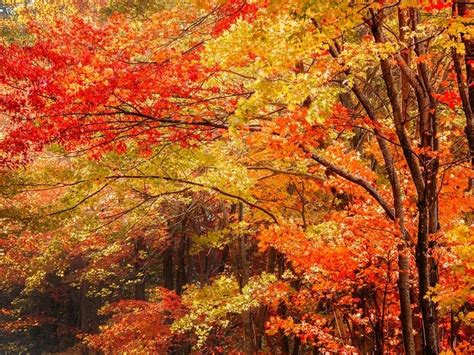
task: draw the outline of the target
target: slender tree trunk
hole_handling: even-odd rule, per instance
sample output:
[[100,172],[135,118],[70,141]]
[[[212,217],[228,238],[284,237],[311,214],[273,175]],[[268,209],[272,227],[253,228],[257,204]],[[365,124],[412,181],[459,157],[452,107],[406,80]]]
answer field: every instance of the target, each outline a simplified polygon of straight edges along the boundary
[[406,354],[415,355],[415,346],[413,334],[413,324],[411,308],[410,285],[409,248],[404,244],[399,245],[399,255],[398,260],[399,274],[397,283],[399,292],[400,302],[400,319],[402,326],[402,332],[405,351]]
[[[405,353],[411,355],[415,355],[415,346],[413,332],[413,319],[411,306],[410,289],[410,269],[409,265],[410,251],[409,245],[411,238],[405,227],[405,223],[402,194],[400,183],[395,167],[393,157],[389,149],[386,141],[382,138],[383,134],[376,129],[377,134],[376,138],[382,154],[391,186],[394,203],[395,216],[402,234],[402,239],[398,248],[399,253],[398,264],[399,269],[398,286],[400,301],[400,319],[402,326],[402,331]],[[376,113],[369,101],[359,87],[355,85],[352,90],[372,121],[378,122]],[[404,88],[402,81],[402,96],[406,101],[408,96],[408,89],[406,83]],[[402,103],[402,114],[407,111],[403,104],[404,100]]]
[[134,298],[137,300],[145,300],[145,288],[146,288],[144,279],[142,279],[142,280],[134,285]]
[[[87,295],[89,287],[87,283],[83,282],[80,289],[80,320],[79,318],[80,324],[80,331],[84,334],[89,333],[90,329],[90,323],[91,309],[90,300]],[[89,349],[86,344],[81,344],[80,350],[82,355],[89,355]]]
[[[418,233],[418,239],[416,249],[416,261],[419,279],[419,300],[423,321],[424,353],[429,354],[438,354],[437,327],[437,317],[435,304],[427,296],[433,280],[431,271],[435,269],[435,260],[430,258],[429,243],[429,235],[437,226],[437,200],[436,193],[437,159],[422,156],[423,171],[420,167],[420,163],[412,152],[412,145],[405,129],[402,110],[392,70],[393,66],[389,60],[381,59],[381,65],[382,73],[393,113],[396,131],[415,186],[417,191],[418,199],[417,205],[419,214]],[[400,70],[413,88],[417,97],[421,142],[420,146],[437,150],[436,134],[437,124],[434,103],[431,99],[430,85],[427,70],[423,63],[418,65],[418,76],[412,72],[402,57],[398,55],[396,57]],[[385,43],[382,22],[382,13],[371,10],[372,18],[370,22],[375,40],[380,43]],[[410,13],[412,26],[416,26],[419,14],[413,9]],[[415,49],[418,55],[422,54],[423,48],[415,44]]]
[[81,332],[86,333],[89,331],[89,324],[90,318],[89,320],[90,312],[90,301],[88,297],[87,296],[88,286],[86,283],[82,283],[81,287],[80,298],[80,328]]
[[145,287],[146,289],[145,271],[143,267],[144,262],[142,254],[145,250],[145,247],[143,239],[144,238],[138,237],[134,245],[134,251],[135,257],[134,266],[135,276],[138,280],[135,280],[134,289],[134,298],[137,300],[145,300]]
[[[400,300],[400,318],[404,343],[404,347],[406,354],[415,355],[415,349],[410,292],[410,273],[409,264],[410,250],[409,245],[411,238],[404,225],[404,216],[402,194],[399,180],[395,168],[393,158],[386,141],[382,138],[384,134],[374,127],[377,141],[383,156],[389,179],[391,185],[394,202],[395,218],[398,222],[402,236],[402,240],[399,246],[399,276],[398,285]],[[409,87],[407,82],[402,79],[402,104],[400,108],[395,99],[391,102],[394,109],[394,119],[396,123],[404,121],[404,117],[408,115],[408,107]],[[354,94],[372,121],[378,122],[377,114],[369,100],[358,85],[353,85],[352,90]],[[413,160],[410,153],[411,149],[409,145],[405,144],[405,152],[408,153],[408,162],[414,172],[419,168]],[[384,41],[376,23],[372,30],[375,31],[374,36],[377,41]],[[330,52],[333,57],[337,58],[339,53],[336,41],[334,46],[330,45]],[[399,14],[400,28],[406,25],[406,15],[404,12]],[[351,105],[347,97],[341,97],[341,100],[349,109]],[[399,132],[403,133],[404,129],[402,125],[398,123],[397,128]],[[402,133],[400,141],[409,142]],[[392,84],[387,82],[389,92]],[[391,74],[384,78],[390,80]],[[346,75],[350,74],[349,70],[346,70]],[[403,30],[401,30],[401,37],[403,37]],[[406,53],[406,60],[410,56]],[[314,20],[313,22],[317,27],[318,25]],[[396,92],[392,89],[392,93]]]
[[265,306],[260,306],[255,313],[254,319],[255,339],[255,347],[257,352],[262,350],[263,342],[263,338],[265,334],[265,320],[267,319],[268,311],[267,307]]
[[229,246],[227,245],[225,245],[221,254],[221,258],[219,263],[218,272],[219,273],[220,273],[224,272],[226,264],[228,260],[229,254]]
[[[235,236],[236,239],[234,247],[236,260],[234,263],[236,267],[236,273],[238,276],[240,290],[247,285],[249,278],[249,271],[246,246],[245,240],[245,236]],[[242,313],[242,318],[244,333],[244,350],[246,354],[251,355],[255,353],[255,347],[253,325],[252,316],[252,312],[249,310]],[[238,218],[239,222],[243,221],[244,207],[241,201],[238,205]]]
[[[462,101],[463,109],[465,113],[466,119],[465,133],[467,138],[469,150],[469,156],[471,165],[474,170],[474,39],[468,37],[461,33],[461,39],[465,48],[465,53],[464,57],[466,76],[466,82],[464,84],[462,68],[460,57],[455,48],[452,49],[453,60],[460,96]],[[470,3],[457,1],[453,4],[454,15],[465,16],[467,11],[474,11],[474,3]],[[474,189],[474,178],[470,178],[468,190]]]
[[174,288],[174,283],[173,260],[173,248],[174,247],[170,246],[163,252],[162,257],[162,261],[163,283],[163,287],[164,287],[169,290],[173,290]]
[[177,261],[176,270],[176,277],[175,290],[177,294],[181,294],[183,290],[184,284],[185,286],[187,280],[186,271],[186,235],[182,232],[178,239],[176,249],[176,263]]
[[[437,262],[432,253],[436,246],[435,241],[430,240],[430,235],[439,231],[438,210],[438,179],[439,161],[437,157],[421,154],[420,158],[423,162],[424,168],[425,191],[423,197],[419,197],[420,221],[423,225],[419,234],[416,254],[421,260],[416,264],[420,264],[419,277],[424,286],[420,285],[420,295],[422,307],[425,339],[424,344],[424,351],[428,354],[439,354],[439,333],[437,307],[428,295],[429,289],[438,283],[438,273]],[[439,148],[437,136],[438,128],[438,122],[436,110],[437,104],[434,98],[429,77],[429,70],[426,63],[422,62],[417,65],[419,77],[423,83],[424,93],[423,100],[419,99],[420,124],[422,128],[421,147],[437,152]],[[415,36],[415,51],[418,56],[426,55],[426,44],[421,44]],[[420,14],[418,10],[412,10],[412,23],[419,23]],[[428,288],[426,288],[426,276],[424,272],[428,272]],[[426,212],[428,216],[427,228],[424,221]],[[425,265],[426,261],[428,263],[426,271]]]
[[292,351],[292,355],[298,355],[300,352],[301,341],[300,338],[296,336],[294,342],[293,350]]
[[438,353],[437,340],[436,317],[435,306],[431,299],[427,296],[431,285],[430,268],[430,258],[428,245],[429,241],[429,209],[425,201],[420,201],[418,208],[419,212],[418,233],[418,240],[416,250],[416,262],[418,271],[419,283],[419,288],[420,306],[422,314],[423,325],[422,330],[424,341],[424,353],[430,355]]

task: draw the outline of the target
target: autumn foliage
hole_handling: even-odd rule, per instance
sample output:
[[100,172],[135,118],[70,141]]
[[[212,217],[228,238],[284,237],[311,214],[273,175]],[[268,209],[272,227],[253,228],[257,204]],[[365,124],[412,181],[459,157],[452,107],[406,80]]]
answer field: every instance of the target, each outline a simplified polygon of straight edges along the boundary
[[474,311],[474,85],[473,4],[459,1],[262,1],[258,0],[122,1],[65,1],[54,3],[39,1],[21,6],[12,1],[0,22],[0,270],[0,353],[95,352],[110,354],[270,353],[274,354],[347,353],[466,354],[472,352]]

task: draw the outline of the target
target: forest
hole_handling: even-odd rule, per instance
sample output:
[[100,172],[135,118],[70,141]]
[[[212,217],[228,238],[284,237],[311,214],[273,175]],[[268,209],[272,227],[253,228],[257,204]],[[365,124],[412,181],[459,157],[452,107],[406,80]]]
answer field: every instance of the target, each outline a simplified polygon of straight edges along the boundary
[[0,1],[0,354],[164,354],[281,354],[285,355],[368,354],[474,354],[474,2],[460,0],[37,0],[33,1]]

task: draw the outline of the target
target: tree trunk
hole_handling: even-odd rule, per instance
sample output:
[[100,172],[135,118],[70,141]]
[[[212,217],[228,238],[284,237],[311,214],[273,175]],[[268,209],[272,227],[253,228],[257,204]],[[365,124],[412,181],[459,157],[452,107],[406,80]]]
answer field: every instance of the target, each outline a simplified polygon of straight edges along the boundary
[[89,326],[90,306],[90,301],[88,297],[87,296],[88,286],[86,283],[82,283],[81,287],[80,298],[80,328],[81,332],[86,333],[89,331]]
[[169,290],[173,290],[174,288],[173,257],[173,248],[174,247],[170,246],[163,252],[162,257],[162,261],[163,283],[163,287],[164,287]]
[[[418,222],[418,239],[416,247],[416,262],[419,279],[419,301],[423,322],[423,346],[425,354],[438,354],[438,348],[437,331],[438,333],[436,305],[427,297],[430,287],[435,281],[432,275],[432,271],[436,270],[436,261],[430,257],[429,242],[429,235],[438,229],[437,210],[437,197],[436,192],[438,165],[437,159],[421,155],[420,160],[412,154],[411,141],[405,129],[402,110],[395,80],[392,71],[393,65],[389,60],[381,59],[381,67],[383,76],[394,117],[395,126],[399,140],[417,192]],[[433,152],[438,149],[436,137],[437,128],[436,103],[432,98],[427,66],[422,62],[417,65],[417,72],[413,72],[404,59],[399,55],[395,55],[399,69],[414,90],[416,96],[421,143],[421,148],[430,148]],[[382,23],[383,13],[371,10],[372,14],[371,25],[375,40],[380,43],[385,43]],[[418,10],[410,9],[411,25],[415,28],[419,18]],[[415,51],[418,56],[423,55],[426,48],[415,38]],[[423,169],[419,168],[421,162],[423,164]]]
[[405,353],[413,355],[415,354],[415,347],[413,333],[413,324],[411,308],[410,287],[409,248],[402,244],[399,248],[399,253],[398,264],[399,268],[398,285],[401,311],[400,314],[400,319],[402,326],[402,331]]
[[145,289],[146,287],[144,278],[142,278],[139,282],[135,283],[134,288],[134,299],[139,300],[145,300]]
[[[245,236],[235,236],[235,239],[233,243],[233,265],[235,274],[239,284],[240,292],[246,286],[249,280],[249,275],[248,262],[246,252]],[[244,353],[250,355],[255,354],[255,347],[253,325],[252,312],[249,310],[242,313],[242,322],[244,333]],[[243,221],[243,203],[238,203],[238,220],[239,222]]]
[[[465,134],[467,138],[469,150],[469,156],[471,165],[474,169],[474,67],[474,39],[468,37],[463,33],[461,33],[461,39],[465,48],[465,53],[464,58],[466,74],[466,83],[463,82],[462,68],[458,53],[454,47],[453,50],[453,60],[461,99],[466,118]],[[468,10],[473,12],[474,8],[474,3],[456,1],[453,7],[454,12],[463,17],[465,16]],[[470,179],[468,189],[471,190],[474,188],[474,179]]]
[[437,331],[436,327],[437,323],[435,305],[429,297],[427,297],[431,285],[430,264],[430,258],[428,246],[429,242],[429,209],[425,201],[420,201],[418,208],[419,212],[418,233],[418,240],[416,250],[416,262],[418,271],[419,283],[419,298],[423,324],[422,331],[424,342],[423,347],[426,355],[438,354],[437,337]]
[[138,237],[134,244],[134,258],[135,256],[134,265],[134,270],[136,279],[134,286],[134,298],[137,300],[145,300],[145,290],[146,286],[145,275],[145,270],[143,269],[144,263],[142,252],[146,251],[145,250],[145,245],[142,237]]
[[[418,196],[419,223],[418,230],[418,240],[416,254],[416,261],[418,266],[420,301],[422,311],[424,342],[424,353],[429,354],[439,354],[438,330],[438,317],[436,304],[428,296],[428,291],[438,283],[437,261],[433,256],[432,250],[436,247],[435,241],[430,241],[430,235],[437,232],[439,228],[438,215],[438,181],[439,159],[435,156],[420,154],[424,167],[423,175],[425,183],[425,190],[422,196]],[[433,96],[426,63],[417,63],[418,74],[424,85],[424,97],[419,99],[419,104],[421,135],[421,147],[430,149],[434,152],[438,151],[439,147],[437,136],[438,128],[438,122],[436,110],[437,104]],[[426,45],[419,42],[415,36],[415,51],[418,56],[426,55]],[[420,16],[419,11],[412,10],[412,23],[418,23]]]
[[[401,311],[400,315],[405,353],[411,355],[415,355],[411,304],[409,284],[410,284],[409,251],[408,245],[410,237],[404,226],[404,215],[400,184],[395,169],[391,155],[384,153],[385,160],[388,171],[391,184],[394,203],[395,214],[399,224],[403,239],[399,246],[399,274],[398,285]],[[392,72],[392,66],[388,60],[381,60],[380,64],[387,93],[392,110],[394,124],[407,164],[409,168],[418,192],[422,189],[421,172],[418,163],[412,153],[411,143],[407,135],[404,125],[404,107],[398,95]],[[372,33],[376,42],[383,43],[385,40],[382,30],[382,25],[374,14],[371,25]],[[408,90],[403,76],[401,76],[402,83],[406,86],[404,88],[402,84],[402,100],[406,98]],[[380,144],[382,151],[387,150],[384,146],[387,143]],[[405,14],[399,14],[403,22]]]
[[176,250],[176,257],[177,261],[175,290],[177,294],[181,294],[185,285],[187,280],[186,269],[186,236],[183,232],[178,238]]

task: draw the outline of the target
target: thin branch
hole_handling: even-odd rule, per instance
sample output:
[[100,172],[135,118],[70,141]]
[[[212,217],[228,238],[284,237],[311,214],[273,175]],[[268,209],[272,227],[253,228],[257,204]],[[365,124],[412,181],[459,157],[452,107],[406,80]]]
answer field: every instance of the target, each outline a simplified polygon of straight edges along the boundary
[[111,176],[107,176],[106,179],[157,179],[174,182],[186,184],[203,188],[211,190],[219,193],[223,195],[240,201],[253,208],[257,209],[261,211],[271,218],[276,223],[278,223],[278,220],[273,213],[262,207],[255,204],[240,196],[235,195],[227,192],[219,188],[210,186],[196,182],[178,178],[174,178],[166,176],[152,175],[137,176],[135,175],[113,175]]
[[389,204],[371,184],[367,181],[335,165],[329,161],[322,157],[314,153],[311,153],[311,158],[322,165],[329,169],[333,172],[349,181],[358,185],[365,189],[379,204],[383,209],[387,215],[391,220],[395,220],[395,214],[393,210]]
[[77,203],[74,205],[68,208],[58,211],[48,214],[48,216],[51,216],[67,212],[72,210],[76,208],[94,196],[98,194],[103,190],[110,184],[108,183],[106,183],[100,188],[91,194],[85,197]]

